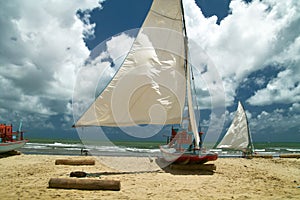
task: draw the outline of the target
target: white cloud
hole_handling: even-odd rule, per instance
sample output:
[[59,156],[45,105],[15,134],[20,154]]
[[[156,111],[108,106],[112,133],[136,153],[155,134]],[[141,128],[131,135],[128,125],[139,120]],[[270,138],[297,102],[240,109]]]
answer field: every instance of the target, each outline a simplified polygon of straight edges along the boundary
[[289,109],[289,111],[293,112],[297,112],[300,113],[300,103],[296,103],[292,104],[292,105]]
[[[240,85],[242,81],[252,73],[274,63],[281,63],[286,70],[286,75],[279,75],[268,84],[275,84],[280,85],[289,79],[291,83],[289,86],[283,84],[278,89],[283,95],[277,98],[276,102],[284,102],[289,94],[291,101],[297,101],[299,93],[297,87],[294,87],[291,92],[285,92],[292,84],[297,85],[297,79],[300,75],[299,70],[295,70],[294,66],[300,67],[299,57],[300,53],[299,49],[300,21],[300,1],[295,1],[255,0],[248,4],[240,0],[231,1],[230,8],[232,13],[222,20],[219,26],[215,24],[216,20],[215,16],[207,19],[202,14],[200,9],[193,0],[186,0],[185,3],[187,27],[189,37],[204,49],[214,63],[223,81],[226,93],[226,101],[228,106],[232,104],[236,94],[236,90]],[[248,101],[254,105],[262,105],[268,102],[273,102],[274,95],[268,87],[257,93]]]
[[[72,95],[76,72],[90,53],[84,42],[84,37],[87,37],[93,33],[94,24],[90,24],[88,20],[89,16],[87,10],[91,10],[97,8],[101,8],[101,1],[96,0],[88,1],[62,1],[58,0],[50,1],[43,0],[39,1],[30,0],[22,1],[13,0],[11,1],[0,1],[0,8],[1,16],[0,23],[1,30],[0,41],[0,82],[1,98],[0,103],[7,111],[11,110],[15,110],[24,115],[39,115],[48,116],[64,112],[61,108],[67,109],[67,104]],[[79,9],[84,13],[85,24],[75,15]],[[37,116],[33,119],[41,121]],[[26,121],[31,121],[28,116]]]
[[263,89],[256,92],[248,101],[250,104],[259,105],[270,105],[274,103],[285,103],[289,104],[295,102],[300,102],[300,90],[299,79],[300,71],[299,67],[295,67],[297,68],[286,69],[286,70],[279,73],[277,77],[269,82],[267,86]]
[[[295,134],[295,135],[300,133],[299,125],[300,115],[287,114],[284,110],[280,109],[276,109],[276,110],[269,112],[263,111],[259,114],[258,114],[256,118],[252,118],[250,121],[250,127],[256,127],[250,129],[258,135],[261,134],[266,134],[268,133],[264,132],[268,130],[270,137],[273,133],[278,134],[287,134],[285,135]],[[296,131],[291,133],[290,130]]]
[[273,58],[274,62],[276,62],[286,66],[286,68],[282,71],[272,80],[268,83],[266,87],[256,92],[248,101],[250,104],[257,105],[269,105],[273,103],[289,103],[300,102],[300,86],[299,82],[300,70],[299,65],[300,67],[300,29],[299,32],[299,36],[286,48],[280,53]]
[[123,57],[126,56],[129,50],[133,43],[134,39],[134,38],[129,37],[126,33],[122,33],[122,34],[113,37],[108,41],[107,42],[107,51],[110,56],[113,60],[117,60],[121,58],[119,57]]

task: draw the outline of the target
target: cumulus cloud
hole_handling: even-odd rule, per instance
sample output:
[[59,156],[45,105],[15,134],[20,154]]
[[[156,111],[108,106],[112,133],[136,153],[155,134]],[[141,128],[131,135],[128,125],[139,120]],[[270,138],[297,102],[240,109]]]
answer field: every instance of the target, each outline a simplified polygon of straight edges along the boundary
[[[259,114],[258,114],[256,118],[252,118],[250,121],[250,127],[255,127],[255,129],[252,128],[251,130],[255,130],[255,136],[258,137],[261,135],[268,135],[270,140],[270,137],[276,138],[276,135],[280,135],[287,140],[296,141],[298,140],[293,140],[292,138],[298,137],[299,140],[300,132],[299,125],[300,115],[287,114],[285,110],[281,109],[276,109],[273,111],[263,111]],[[293,137],[290,136],[292,135]]]
[[[0,104],[9,112],[16,110],[23,116],[24,120],[30,121],[29,116],[35,116],[36,123],[42,120],[42,116],[47,117],[60,113],[64,113],[67,109],[68,101],[72,95],[74,81],[77,70],[84,62],[90,53],[84,42],[84,38],[93,35],[93,29],[95,24],[89,24],[89,13],[92,9],[101,8],[101,1],[96,0],[90,1],[48,1],[44,0],[38,1],[31,0],[21,1],[14,0],[10,1],[0,1],[0,8],[1,15],[0,22],[1,31],[0,42],[0,88],[1,92],[0,97]],[[83,12],[83,21],[76,15],[79,11]],[[15,116],[10,116],[8,120],[13,120]],[[43,126],[51,126],[43,122]]]
[[[222,78],[226,93],[226,104],[231,106],[236,96],[236,91],[244,79],[254,72],[262,69],[270,65],[281,65],[284,71],[274,79],[270,81],[267,87],[262,89],[249,99],[249,103],[255,105],[265,105],[273,102],[273,97],[277,96],[274,102],[289,103],[292,101],[297,101],[299,97],[299,85],[296,81],[300,74],[298,69],[299,65],[300,8],[300,1],[281,1],[265,0],[261,1],[255,0],[250,3],[246,3],[240,0],[231,1],[230,5],[231,13],[221,21],[220,25],[216,25],[216,16],[207,19],[203,15],[201,11],[193,0],[186,0],[185,4],[187,19],[187,28],[189,37],[198,43],[198,45],[204,49],[214,63],[219,73]],[[276,84],[276,89],[283,94],[279,96],[273,90]],[[286,102],[287,95],[290,95],[290,101]],[[283,84],[288,80],[290,84]],[[286,93],[285,90],[291,90]]]
[[295,112],[300,113],[300,103],[293,103],[291,107],[288,109],[292,112]]
[[279,73],[277,77],[269,82],[265,88],[257,91],[248,101],[250,104],[259,105],[270,105],[276,103],[281,103],[290,104],[296,102],[300,102],[300,91],[299,78],[300,72],[299,67],[295,68],[288,68],[283,71]]

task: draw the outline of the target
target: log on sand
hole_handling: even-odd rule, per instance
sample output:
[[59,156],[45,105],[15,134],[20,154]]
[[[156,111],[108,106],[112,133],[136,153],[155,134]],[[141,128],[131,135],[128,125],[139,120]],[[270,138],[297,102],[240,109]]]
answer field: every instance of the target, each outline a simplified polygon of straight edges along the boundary
[[95,160],[89,159],[75,159],[77,160],[73,159],[58,159],[55,161],[55,165],[95,165]]
[[190,164],[184,165],[176,164],[172,164],[169,166],[171,169],[180,170],[197,170],[212,171],[216,170],[216,165],[214,164]]
[[112,180],[89,179],[66,178],[51,178],[49,181],[49,188],[71,189],[90,190],[108,190],[119,191],[121,186],[120,185],[120,181]]
[[282,154],[278,156],[281,158],[295,158],[299,159],[300,158],[300,154]]

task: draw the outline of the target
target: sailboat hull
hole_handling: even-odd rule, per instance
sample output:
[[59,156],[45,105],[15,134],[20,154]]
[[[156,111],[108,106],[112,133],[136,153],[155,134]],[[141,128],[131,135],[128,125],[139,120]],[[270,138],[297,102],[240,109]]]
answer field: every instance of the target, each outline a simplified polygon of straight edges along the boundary
[[160,149],[163,159],[168,162],[184,164],[201,164],[211,161],[217,160],[218,156],[218,154],[212,152],[206,151],[198,151],[200,150],[193,151],[177,152],[176,149],[168,147],[168,145],[164,145],[160,146]]
[[19,140],[21,141],[10,142],[0,143],[0,153],[2,153],[14,150],[20,148],[26,144],[27,141],[28,143],[28,140]]

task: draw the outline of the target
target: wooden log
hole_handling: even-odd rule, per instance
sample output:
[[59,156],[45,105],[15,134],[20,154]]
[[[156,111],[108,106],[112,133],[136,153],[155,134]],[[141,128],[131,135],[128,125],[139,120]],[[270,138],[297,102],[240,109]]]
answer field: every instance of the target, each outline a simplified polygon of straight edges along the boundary
[[300,158],[300,154],[282,154],[278,156],[281,158],[295,158],[299,159]]
[[55,161],[55,165],[95,165],[95,160],[89,159],[75,159],[77,160],[73,159],[58,159]]
[[83,179],[71,178],[51,178],[49,181],[49,188],[69,189],[91,190],[108,190],[119,191],[121,186],[120,185],[120,181],[112,180],[91,179],[87,178]]
[[189,164],[185,165],[175,164],[171,164],[170,167],[171,169],[180,170],[197,170],[212,171],[216,170],[216,165],[214,164]]

